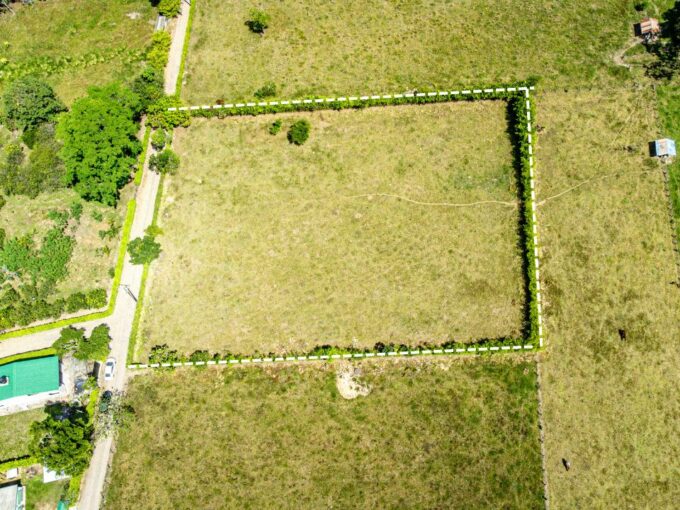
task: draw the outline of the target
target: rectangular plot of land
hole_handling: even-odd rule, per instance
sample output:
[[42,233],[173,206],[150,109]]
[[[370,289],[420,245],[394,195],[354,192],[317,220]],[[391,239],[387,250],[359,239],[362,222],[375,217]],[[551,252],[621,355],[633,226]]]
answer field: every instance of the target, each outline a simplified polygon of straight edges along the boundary
[[[118,439],[105,508],[197,508],[308,509],[331,508],[543,508],[540,453],[535,392],[535,368],[533,364],[502,358],[469,362],[450,358],[397,362],[314,365],[256,367],[198,371],[159,371],[133,380],[127,394],[135,415]],[[348,401],[341,396],[336,380],[336,369],[350,369],[367,395]]]
[[[141,332],[146,349],[163,342],[184,353],[198,349],[245,354],[257,352],[301,352],[323,344],[372,347],[376,342],[415,345],[422,342],[469,341],[521,335],[524,300],[521,255],[518,243],[518,202],[503,101],[412,106],[196,121],[188,130],[176,133],[175,147],[182,157],[182,168],[168,183],[160,215],[162,254],[155,266]],[[285,132],[292,121],[306,117],[312,124],[311,137],[302,147],[289,144]],[[267,133],[274,119],[282,119],[284,129],[276,136]]]

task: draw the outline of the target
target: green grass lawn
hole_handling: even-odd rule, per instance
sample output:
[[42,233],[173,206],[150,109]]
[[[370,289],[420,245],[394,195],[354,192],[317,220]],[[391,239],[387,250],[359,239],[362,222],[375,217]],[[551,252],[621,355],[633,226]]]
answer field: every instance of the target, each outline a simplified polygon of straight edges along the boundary
[[41,420],[44,416],[44,410],[42,408],[34,410],[22,412],[0,417],[0,462],[6,460],[12,459],[28,455],[29,428],[32,422]]
[[[174,145],[184,161],[177,175],[170,178],[160,211],[162,255],[154,265],[147,308],[143,315],[142,334],[146,349],[163,342],[187,354],[197,349],[237,353],[305,351],[322,344],[371,347],[377,342],[415,345],[421,342],[470,341],[479,339],[522,336],[524,298],[521,256],[517,234],[519,218],[510,143],[506,131],[505,102],[484,102],[392,107],[350,111],[197,121],[187,130],[176,131]],[[287,143],[285,130],[297,118],[308,118],[312,123],[311,139],[301,147]],[[284,120],[283,131],[274,137],[266,131],[275,118]]]
[[493,360],[441,358],[351,365],[361,370],[360,383],[371,387],[370,395],[346,401],[336,389],[336,372],[343,364],[254,367],[248,369],[160,372],[132,379],[127,402],[134,408],[135,418],[118,439],[105,508],[117,509],[138,508],[142,501],[144,509],[180,508],[543,508],[540,455],[535,394],[535,364],[518,358],[498,357]]
[[[25,65],[45,59],[53,60],[68,57],[75,59],[88,55],[88,67],[77,67],[68,63],[61,72],[46,76],[55,87],[59,97],[69,103],[84,93],[87,86],[104,84],[131,75],[139,59],[133,57],[134,52],[141,50],[149,44],[156,14],[149,0],[51,0],[36,2],[31,6],[23,6],[18,2],[13,4],[16,15],[5,12],[0,15],[0,62],[7,62],[0,65],[0,73],[18,65]],[[45,74],[44,67],[36,64],[33,69],[40,74]],[[0,92],[7,81],[0,75]],[[121,50],[121,54],[114,56],[109,54],[114,50]]]
[[26,510],[52,510],[56,508],[61,496],[68,481],[59,481],[48,484],[43,484],[41,475],[25,482],[26,490]]
[[[632,36],[632,22],[638,18],[629,0],[619,0],[546,2],[542,1],[485,0],[452,2],[447,0],[381,2],[377,1],[267,0],[256,2],[240,2],[233,0],[199,0],[196,6],[183,92],[185,101],[197,104],[252,98],[255,91],[268,82],[276,83],[279,97],[398,92],[415,88],[429,89],[508,82],[541,75],[544,87],[561,87],[582,84],[602,85],[626,79],[627,70],[613,65],[611,55]],[[265,11],[271,19],[264,36],[251,33],[245,24],[253,7]]]

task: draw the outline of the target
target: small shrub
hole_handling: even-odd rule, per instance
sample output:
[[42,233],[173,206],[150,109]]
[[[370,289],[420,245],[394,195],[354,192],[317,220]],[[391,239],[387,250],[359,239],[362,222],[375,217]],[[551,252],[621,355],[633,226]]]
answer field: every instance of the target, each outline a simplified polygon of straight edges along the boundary
[[100,288],[89,291],[86,295],[87,308],[92,309],[98,308],[102,308],[107,305],[107,292],[104,288]]
[[77,221],[79,221],[82,215],[83,210],[83,206],[81,202],[79,201],[73,201],[70,207],[70,212],[72,217]]
[[[0,195],[0,210],[6,205],[6,201],[5,197],[1,194]],[[1,249],[1,245],[0,243],[0,247]]]
[[146,58],[148,65],[157,70],[162,72],[167,64],[169,56],[169,50],[171,43],[171,37],[169,33],[164,31],[158,31],[153,34],[151,43],[147,51]]
[[191,120],[191,114],[187,111],[166,111],[171,107],[179,107],[183,105],[178,96],[165,96],[147,107],[147,125],[153,128],[161,128],[166,130],[170,130],[175,127],[189,127]]
[[166,144],[166,138],[165,131],[161,129],[154,131],[151,137],[151,144],[154,149],[158,151],[162,150]]
[[164,79],[162,71],[148,65],[138,77],[134,79],[130,87],[133,92],[139,96],[143,109],[146,110],[149,105],[160,99],[164,96]]
[[262,99],[276,96],[276,86],[273,82],[269,82],[255,91],[254,96],[259,99]]
[[160,15],[168,17],[173,17],[177,16],[180,12],[181,8],[180,9],[181,0],[160,0],[158,3],[158,11]]
[[155,237],[163,234],[163,230],[158,226],[153,224],[148,226],[145,230],[145,234],[151,237]]
[[180,166],[180,159],[178,155],[168,148],[159,153],[152,155],[149,160],[149,168],[161,174],[174,174]]
[[270,126],[268,131],[271,135],[275,135],[279,133],[281,129],[282,125],[282,121],[278,119],[277,120],[273,122]]
[[69,313],[73,313],[83,309],[87,308],[87,303],[86,296],[83,292],[78,292],[70,295],[66,300],[66,311]]
[[245,23],[248,27],[253,33],[262,34],[267,29],[269,25],[270,19],[269,15],[262,11],[257,9],[253,9],[250,13],[250,19]]
[[152,236],[145,235],[143,238],[137,238],[129,242],[128,247],[131,263],[138,265],[149,263],[159,257],[161,251],[160,244],[156,242]]
[[295,122],[290,128],[287,134],[288,141],[293,144],[297,145],[301,145],[305,143],[308,138],[311,127],[310,123],[306,119],[302,119]]
[[96,210],[93,210],[91,214],[92,218],[96,221],[100,222],[103,221],[103,215],[100,211]]

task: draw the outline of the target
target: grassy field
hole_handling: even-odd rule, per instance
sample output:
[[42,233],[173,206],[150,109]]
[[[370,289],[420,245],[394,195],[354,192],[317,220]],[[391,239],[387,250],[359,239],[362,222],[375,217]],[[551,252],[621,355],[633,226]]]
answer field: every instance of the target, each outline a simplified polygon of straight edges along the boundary
[[0,461],[12,459],[28,455],[28,451],[29,429],[32,422],[41,420],[44,416],[44,412],[42,408],[39,409],[22,412],[0,417]]
[[[100,85],[130,74],[135,64],[128,61],[132,51],[141,50],[149,44],[155,18],[155,11],[148,0],[51,0],[46,2],[37,2],[32,6],[23,6],[19,3],[12,4],[17,14],[0,13],[0,61],[7,59],[4,69],[17,65],[26,65],[43,59],[78,58],[87,55],[90,62],[96,62],[96,56],[103,58],[102,62],[78,68],[68,64],[63,70],[48,77],[49,81],[55,86],[59,97],[69,103],[78,96],[83,95],[88,85]],[[115,56],[108,55],[111,51],[121,49],[121,55]],[[0,77],[0,92],[5,81]],[[42,73],[41,65],[35,70]]]
[[184,163],[177,176],[170,178],[160,213],[163,253],[154,274],[141,331],[147,347],[164,343],[187,353],[200,348],[238,353],[303,351],[322,344],[371,347],[377,342],[406,343],[460,341],[522,335],[523,283],[518,235],[517,195],[503,101],[415,106],[280,116],[286,125],[301,117],[311,119],[312,138],[301,148],[287,143],[284,130],[276,137],[266,132],[273,116],[195,122],[190,129],[176,133],[174,145]]
[[[538,94],[536,122],[544,128],[538,139],[537,157],[540,230],[543,249],[543,271],[548,353],[541,364],[551,506],[553,510],[579,508],[675,508],[680,497],[680,464],[676,439],[680,407],[676,398],[680,352],[680,290],[670,283],[677,281],[672,250],[667,198],[664,193],[661,168],[647,156],[647,143],[659,134],[653,90],[617,90]],[[562,457],[572,462],[570,471],[563,470]]]
[[336,389],[336,372],[342,364],[197,371],[159,372],[133,380],[127,396],[137,416],[119,438],[105,508],[136,508],[142,500],[146,509],[189,508],[542,508],[542,490],[535,393],[535,364],[518,358],[500,357],[492,361],[443,358],[428,360],[354,364],[361,372],[360,383],[371,387],[370,395],[346,401]]
[[26,482],[26,506],[25,510],[48,510],[55,509],[68,481],[59,481],[46,484],[42,483],[42,478],[38,476]]
[[[668,86],[657,88],[660,115],[661,119],[661,130],[660,134],[665,137],[669,137],[680,141],[680,85]],[[680,240],[680,161],[676,159],[673,164],[668,167],[668,185],[671,198],[672,208],[672,213],[675,219],[676,227],[676,236]]]
[[[233,0],[200,0],[197,4],[190,45],[184,97],[190,104],[252,98],[255,91],[268,82],[276,83],[280,97],[334,94],[377,93],[512,81],[539,74],[550,88],[584,83],[599,84],[619,81],[627,77],[627,70],[614,66],[610,56],[632,36],[632,21],[638,17],[633,10],[633,2],[622,0],[548,2],[538,1],[486,0],[450,2],[446,0],[381,2],[354,0],[333,4],[322,0],[239,2]],[[263,37],[251,33],[245,25],[254,6],[264,11],[272,18]]]

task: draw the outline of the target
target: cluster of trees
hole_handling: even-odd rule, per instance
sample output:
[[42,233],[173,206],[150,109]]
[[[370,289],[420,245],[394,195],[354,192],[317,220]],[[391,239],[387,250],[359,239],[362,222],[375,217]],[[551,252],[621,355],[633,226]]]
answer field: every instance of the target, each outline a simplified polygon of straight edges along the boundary
[[110,332],[108,325],[103,324],[94,328],[89,337],[85,336],[85,330],[72,327],[62,329],[60,336],[53,345],[59,356],[61,357],[67,354],[72,355],[74,358],[82,360],[105,361],[109,352]]
[[680,71],[680,0],[676,0],[675,5],[665,12],[663,16],[663,21],[661,25],[661,36],[658,41],[648,45],[648,50],[658,58],[646,68],[649,75],[656,79],[673,79]]

